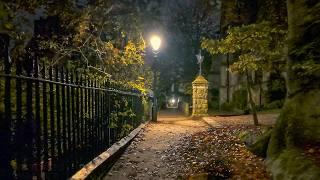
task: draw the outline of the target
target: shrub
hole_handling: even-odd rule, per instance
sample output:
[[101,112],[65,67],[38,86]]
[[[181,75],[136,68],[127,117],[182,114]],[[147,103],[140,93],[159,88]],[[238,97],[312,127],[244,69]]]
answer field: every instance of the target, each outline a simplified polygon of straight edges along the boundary
[[220,106],[220,110],[223,111],[233,111],[234,109],[234,105],[231,103],[226,102],[224,103]]
[[235,108],[242,110],[245,110],[247,107],[248,102],[247,99],[247,91],[244,89],[238,89],[240,90],[236,90],[233,94],[233,98],[232,102]]
[[265,105],[264,108],[267,109],[277,109],[282,108],[284,101],[282,100],[277,100],[275,101],[274,101]]
[[210,90],[211,97],[208,103],[209,109],[216,110],[220,109],[219,108],[219,89],[214,88]]

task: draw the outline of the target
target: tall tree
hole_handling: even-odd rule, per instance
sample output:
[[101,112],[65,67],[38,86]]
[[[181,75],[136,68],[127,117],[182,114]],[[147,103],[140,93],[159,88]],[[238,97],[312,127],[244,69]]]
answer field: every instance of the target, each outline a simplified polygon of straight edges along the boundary
[[288,96],[283,108],[274,128],[271,132],[271,136],[267,147],[267,155],[268,163],[275,179],[318,179],[320,176],[320,170],[319,166],[315,165],[315,159],[305,158],[303,151],[307,148],[315,150],[319,148],[320,140],[320,56],[320,2],[312,0],[287,0],[288,12],[288,57],[287,61],[288,69],[288,73],[287,86]]
[[254,124],[258,126],[258,120],[256,110],[256,104],[253,99],[252,90],[254,81],[252,75],[254,73],[266,71],[270,72],[272,68],[281,68],[276,66],[281,61],[282,51],[283,44],[286,31],[279,26],[275,26],[268,22],[262,22],[258,24],[243,25],[240,27],[235,27],[231,28],[227,31],[227,35],[224,39],[218,40],[212,40],[204,39],[202,42],[202,48],[206,49],[210,54],[234,54],[236,58],[234,60],[231,64],[230,69],[241,74],[242,75],[246,76],[247,91],[248,93],[249,101],[253,116]]
[[50,65],[63,64],[68,67],[72,66],[93,75],[98,73],[103,76],[111,74],[113,79],[143,89],[150,87],[151,81],[149,69],[144,64],[144,56],[145,43],[143,39],[142,28],[142,19],[143,14],[139,10],[140,4],[135,2],[118,1],[116,2],[109,0],[103,1],[99,0],[95,1],[81,0],[69,0],[64,3],[58,3],[58,1],[23,1],[15,0],[11,2],[3,2],[0,0],[0,32],[6,34],[10,34],[10,47],[9,51],[10,57],[13,61],[24,56],[28,57],[34,54]]

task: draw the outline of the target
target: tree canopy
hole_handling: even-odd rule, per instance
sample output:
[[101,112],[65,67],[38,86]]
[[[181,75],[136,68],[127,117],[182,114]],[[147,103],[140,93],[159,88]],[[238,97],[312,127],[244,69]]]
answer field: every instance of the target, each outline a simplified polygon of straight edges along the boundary
[[139,5],[134,2],[92,1],[76,1],[70,0],[63,3],[56,1],[26,1],[0,2],[0,21],[2,25],[0,28],[1,33],[10,35],[10,58],[14,61],[33,54],[50,65],[63,65],[69,68],[74,68],[79,69],[93,75],[97,73],[107,78],[111,75],[113,80],[133,86],[142,90],[150,88],[152,75],[149,68],[145,65],[144,61],[145,49],[146,45],[143,32],[143,19]]
[[218,40],[202,39],[202,48],[206,49],[210,54],[228,54],[228,53],[237,55],[235,61],[231,66],[231,70],[237,72],[244,73],[247,71],[255,71],[259,70],[270,71],[274,68],[273,64],[284,64],[283,51],[285,39],[286,31],[278,26],[274,26],[269,22],[263,22],[256,24],[244,25],[236,27],[230,28],[227,32],[227,36],[223,39]]

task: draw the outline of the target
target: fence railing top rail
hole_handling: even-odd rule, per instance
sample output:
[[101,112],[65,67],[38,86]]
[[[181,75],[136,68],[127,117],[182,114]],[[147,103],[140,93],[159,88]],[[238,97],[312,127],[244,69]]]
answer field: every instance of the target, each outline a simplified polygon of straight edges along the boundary
[[82,88],[87,89],[99,90],[104,91],[116,93],[125,95],[140,96],[145,96],[141,93],[139,93],[122,90],[119,90],[115,88],[109,87],[105,88],[92,86],[86,86],[78,84],[72,83],[65,83],[52,80],[45,79],[41,78],[30,77],[26,76],[20,76],[8,74],[0,74],[0,77],[9,77],[17,79],[32,80],[38,82],[42,82],[56,84],[65,86]]

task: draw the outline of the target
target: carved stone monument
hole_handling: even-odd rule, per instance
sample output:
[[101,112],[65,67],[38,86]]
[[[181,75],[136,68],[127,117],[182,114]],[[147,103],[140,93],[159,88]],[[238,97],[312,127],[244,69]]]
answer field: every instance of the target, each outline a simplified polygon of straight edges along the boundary
[[208,81],[201,75],[199,75],[192,83],[193,89],[193,93],[192,97],[193,101],[192,117],[198,117],[207,116],[208,108],[208,99],[207,101],[208,93]]

